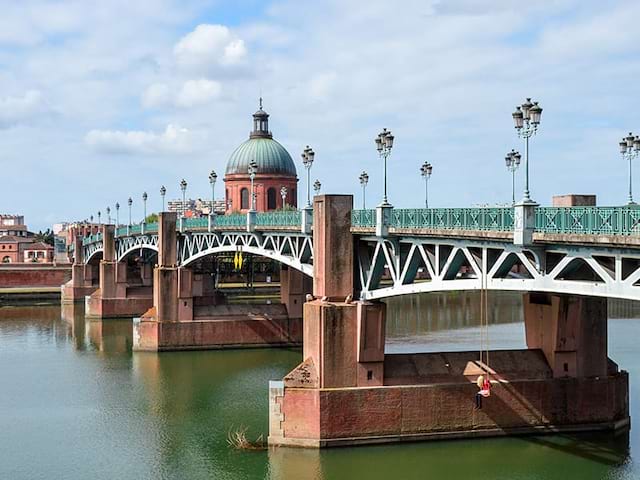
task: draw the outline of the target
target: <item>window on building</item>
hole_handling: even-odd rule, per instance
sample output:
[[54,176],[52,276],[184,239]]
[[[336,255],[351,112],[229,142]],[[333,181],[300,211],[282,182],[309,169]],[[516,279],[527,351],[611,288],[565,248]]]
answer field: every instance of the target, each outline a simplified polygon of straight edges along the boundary
[[267,210],[275,210],[277,207],[276,192],[275,188],[272,187],[267,190]]
[[4,256],[2,260],[2,263],[11,263],[11,258],[8,256]]
[[241,192],[241,209],[249,209],[249,192],[247,188],[242,188],[240,194]]

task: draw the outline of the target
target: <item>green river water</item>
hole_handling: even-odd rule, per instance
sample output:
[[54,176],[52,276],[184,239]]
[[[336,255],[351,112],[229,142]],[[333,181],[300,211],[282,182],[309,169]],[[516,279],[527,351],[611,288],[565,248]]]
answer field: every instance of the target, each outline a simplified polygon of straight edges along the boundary
[[[640,311],[632,305],[610,303],[609,328],[610,357],[629,373],[632,431],[625,434],[569,435],[454,441],[332,449],[322,451],[280,448],[263,451],[237,451],[227,447],[227,432],[245,426],[251,438],[268,434],[268,380],[281,378],[301,360],[300,350],[270,349],[159,353],[131,353],[132,330],[130,321],[88,322],[80,312],[62,319],[60,307],[0,307],[0,479],[20,480],[57,479],[309,479],[318,480],[341,479],[504,479],[517,480],[552,479],[640,479],[640,394]],[[387,352],[476,350],[479,341],[476,314],[479,299],[471,294],[416,296],[389,301]],[[492,309],[495,322],[490,329],[492,348],[524,348],[524,332],[518,295],[494,295]]]

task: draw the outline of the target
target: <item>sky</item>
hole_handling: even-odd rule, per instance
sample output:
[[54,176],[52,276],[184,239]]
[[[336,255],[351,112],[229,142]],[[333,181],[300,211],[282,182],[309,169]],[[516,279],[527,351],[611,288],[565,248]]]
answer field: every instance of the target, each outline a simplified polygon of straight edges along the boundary
[[[512,149],[525,150],[513,127],[511,112],[529,96],[543,107],[541,127],[530,143],[530,186],[533,199],[547,206],[553,194],[580,193],[597,195],[599,205],[620,205],[626,203],[627,165],[618,152],[618,140],[629,131],[640,133],[640,95],[636,94],[640,73],[640,1],[546,0],[531,2],[504,0],[330,0],[324,1],[190,0],[0,1],[0,213],[24,214],[31,230],[45,229],[55,222],[81,220],[133,197],[134,217],[142,217],[142,192],[149,193],[148,211],[160,210],[159,186],[166,185],[168,198],[179,198],[179,180],[187,179],[189,198],[210,198],[208,175],[213,168],[221,180],[229,154],[248,137],[260,94],[275,138],[287,148],[298,167],[301,197],[306,193],[300,153],[307,144],[316,152],[310,180],[320,179],[323,193],[354,193],[356,207],[363,202],[357,176],[365,169],[368,173],[367,206],[379,203],[382,195],[383,166],[373,142],[382,127],[392,130],[396,140],[388,165],[389,201],[397,207],[422,207],[425,185],[418,169],[425,160],[434,166],[428,189],[430,207],[453,207],[508,204],[511,197],[511,179],[503,158]],[[517,172],[517,192],[523,191],[523,167]],[[635,184],[640,198],[640,170]],[[225,191],[218,181],[216,198]]]

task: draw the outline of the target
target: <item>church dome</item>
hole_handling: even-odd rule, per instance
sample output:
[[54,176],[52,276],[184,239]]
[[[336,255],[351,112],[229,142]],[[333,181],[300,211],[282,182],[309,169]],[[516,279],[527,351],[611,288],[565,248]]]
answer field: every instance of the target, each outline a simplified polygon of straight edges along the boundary
[[229,158],[226,168],[226,175],[240,174],[248,176],[249,165],[253,159],[257,165],[257,174],[274,174],[291,176],[295,177],[297,174],[295,165],[290,155],[282,145],[272,138],[272,135],[268,128],[268,113],[262,109],[262,102],[260,98],[260,108],[253,116],[254,128],[249,139],[236,148]]
[[277,174],[295,176],[297,174],[295,165],[291,157],[285,148],[279,143],[271,138],[251,138],[239,146],[231,155],[226,167],[226,174],[242,174],[247,175],[250,162],[254,159],[258,166],[256,174]]

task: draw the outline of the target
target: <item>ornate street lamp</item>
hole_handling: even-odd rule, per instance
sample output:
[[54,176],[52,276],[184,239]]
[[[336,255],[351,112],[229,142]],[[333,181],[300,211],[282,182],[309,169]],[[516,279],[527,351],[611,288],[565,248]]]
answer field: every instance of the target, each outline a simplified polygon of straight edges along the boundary
[[531,102],[531,98],[527,98],[525,102],[520,106],[516,107],[516,109],[512,114],[514,125],[517,131],[518,137],[525,139],[525,188],[522,203],[533,203],[530,197],[529,184],[529,138],[536,134],[541,117],[542,109],[537,102]]
[[101,226],[101,213],[99,210],[97,213],[98,221],[98,225]]
[[146,223],[147,213],[146,204],[148,197],[147,193],[145,192],[144,191],[142,196],[143,204],[143,214],[144,214],[142,223]]
[[115,205],[116,213],[116,227],[119,226],[119,212],[120,206],[118,202],[117,201]]
[[366,189],[369,179],[369,177],[366,171],[362,171],[362,172],[359,177],[359,181],[362,188],[363,193],[362,198],[362,205],[363,210],[366,209]]
[[375,141],[377,150],[379,155],[384,161],[384,193],[383,198],[382,205],[386,206],[389,205],[387,194],[387,161],[388,157],[391,153],[393,147],[394,137],[385,127],[382,132],[376,137]]
[[505,157],[505,161],[507,170],[511,172],[512,176],[512,205],[515,205],[515,173],[518,169],[520,165],[521,159],[521,155],[517,150],[512,149]]
[[280,190],[280,194],[282,198],[282,207],[283,209],[287,206],[286,205],[287,187],[286,186],[282,186]]
[[432,170],[433,168],[431,164],[425,161],[420,168],[421,175],[425,181],[425,208],[429,209],[428,202],[428,181],[432,174]]
[[213,170],[212,170],[209,175],[209,180],[212,190],[211,205],[210,214],[213,215],[214,213],[215,191],[215,184],[217,179],[217,175],[215,171]]
[[621,154],[623,159],[628,161],[628,202],[629,205],[633,205],[637,204],[633,201],[632,192],[632,160],[638,156],[640,152],[640,137],[634,136],[630,131],[627,137],[623,137],[619,144]]
[[303,160],[303,164],[306,170],[307,174],[307,201],[306,208],[311,208],[310,195],[310,170],[314,161],[315,153],[307,144],[301,155]]
[[320,191],[321,187],[321,182],[317,179],[316,179],[313,185],[315,195],[318,195]]
[[257,172],[258,166],[255,160],[251,160],[251,161],[248,167],[248,172],[251,182],[251,200],[250,211],[256,211],[256,195],[254,189],[254,180]]
[[131,197],[129,197],[127,203],[128,203],[129,215],[129,220],[128,225],[131,226],[132,224],[132,217],[131,213],[132,205],[133,201]]
[[110,214],[111,210],[110,207],[106,207],[106,212],[108,216],[108,219],[107,223],[110,224],[111,224],[111,219]]
[[160,193],[162,200],[162,212],[166,211],[165,210],[165,202],[166,188],[163,184],[160,189]]
[[182,213],[181,215],[183,218],[186,210],[186,193],[187,185],[188,185],[185,179],[182,179],[180,183],[180,188],[182,192]]

